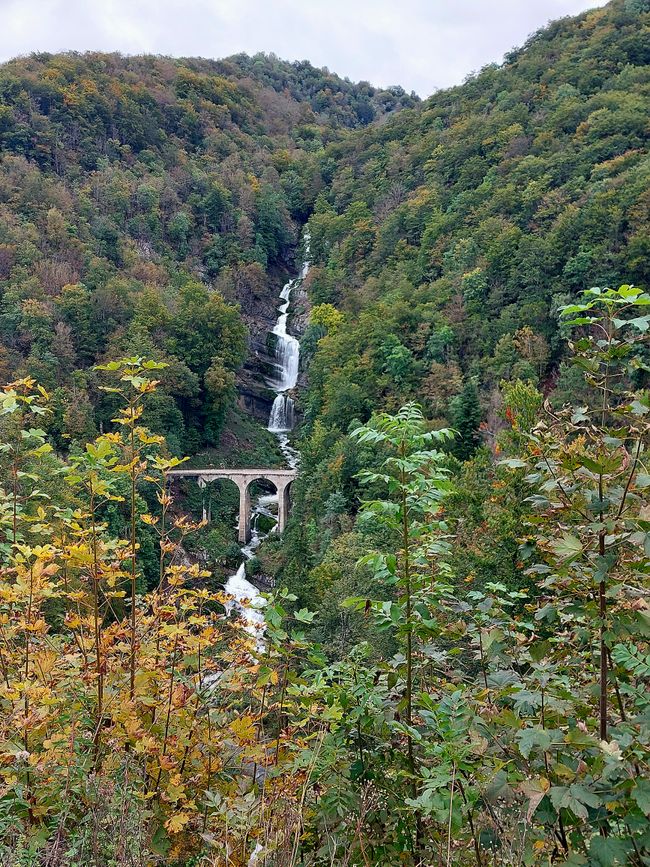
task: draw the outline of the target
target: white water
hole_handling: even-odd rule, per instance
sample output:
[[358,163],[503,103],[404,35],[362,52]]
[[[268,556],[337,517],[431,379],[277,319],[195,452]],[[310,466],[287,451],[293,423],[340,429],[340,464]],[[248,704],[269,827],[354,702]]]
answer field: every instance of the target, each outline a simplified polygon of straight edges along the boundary
[[[287,332],[287,323],[292,291],[306,276],[309,270],[309,262],[304,261],[299,276],[285,285],[280,294],[281,303],[278,309],[278,318],[272,332],[276,336],[275,359],[275,376],[267,382],[277,393],[270,414],[268,429],[276,433],[291,431],[294,424],[294,401],[287,393],[295,387],[298,379],[299,363],[299,341]],[[309,255],[309,237],[305,234],[305,256]]]
[[[300,285],[309,272],[309,233],[304,233],[305,259],[297,277],[285,284],[281,292],[277,320],[272,332],[276,337],[274,377],[268,380],[268,385],[277,393],[269,417],[268,430],[276,435],[281,450],[289,468],[294,469],[299,465],[300,455],[290,444],[288,435],[294,424],[294,402],[287,392],[295,388],[299,369],[299,341],[287,332],[287,326],[292,290]],[[264,516],[277,519],[278,494],[266,494],[258,497],[252,506],[251,525],[251,540],[241,549],[244,559],[236,573],[229,577],[225,585],[225,592],[233,598],[231,606],[236,608],[245,625],[246,630],[257,639],[258,650],[263,647],[264,614],[263,609],[265,602],[257,588],[246,579],[245,561],[252,558],[264,538],[268,535],[259,528],[259,517]],[[275,526],[268,532],[275,532]]]

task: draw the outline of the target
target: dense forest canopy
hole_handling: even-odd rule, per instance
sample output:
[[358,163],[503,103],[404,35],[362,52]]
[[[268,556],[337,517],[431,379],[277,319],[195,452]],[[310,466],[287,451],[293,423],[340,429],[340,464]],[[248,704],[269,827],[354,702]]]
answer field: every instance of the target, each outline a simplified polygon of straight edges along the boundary
[[415,93],[407,94],[401,86],[394,86],[383,89],[374,87],[367,82],[353,83],[323,69],[316,68],[307,61],[297,61],[290,63],[279,60],[275,55],[257,54],[251,57],[245,54],[238,54],[216,64],[218,70],[229,75],[250,77],[264,86],[270,87],[279,93],[287,93],[300,102],[307,102],[316,114],[330,125],[356,128],[384,118],[391,113],[416,104],[420,101]]
[[[555,374],[559,358],[555,311],[561,302],[586,286],[618,283],[626,273],[642,286],[648,283],[648,152],[649,52],[647,34],[633,5],[618,4],[554,24],[531,39],[524,49],[509,56],[503,67],[489,67],[460,87],[434,95],[420,107],[331,146],[323,157],[327,172],[332,161],[337,165],[326,190],[320,195],[310,221],[316,265],[311,278],[314,302],[334,304],[345,316],[336,336],[324,341],[311,371],[315,405],[308,408],[344,428],[348,420],[368,409],[348,400],[347,416],[327,403],[338,389],[331,363],[334,356],[346,385],[359,387],[368,406],[416,393],[436,414],[459,390],[462,377],[476,377],[487,387],[525,365],[542,381]],[[529,325],[536,334],[535,346],[518,347],[516,334]],[[352,376],[346,366],[351,354],[362,356]],[[328,369],[328,381],[320,388],[320,364]]]
[[[310,155],[337,134],[303,100],[246,79],[216,74],[213,63],[94,54],[38,55],[4,64],[0,73],[0,274],[3,290],[1,337],[4,370],[31,375],[56,392],[62,411],[50,433],[61,440],[84,437],[109,418],[112,410],[101,401],[90,368],[95,362],[137,349],[170,362],[164,389],[152,410],[151,425],[192,451],[217,438],[225,406],[233,397],[233,373],[244,359],[244,335],[233,302],[274,292],[278,276],[290,261],[300,225],[308,215],[321,183]],[[349,84],[341,106],[358,98]]]
[[[311,529],[297,556],[296,575],[301,575],[307,557],[319,568],[335,527],[357,508],[359,459],[347,431],[380,407],[394,411],[408,398],[422,403],[428,416],[461,432],[452,450],[464,460],[482,443],[494,448],[496,435],[503,424],[501,382],[522,380],[538,387],[556,403],[581,397],[582,384],[573,367],[562,364],[566,335],[558,326],[558,308],[588,286],[618,285],[627,279],[647,287],[650,245],[650,158],[648,152],[650,85],[648,12],[643,3],[623,2],[557,22],[531,37],[524,47],[455,88],[436,94],[417,107],[327,147],[320,160],[325,183],[309,220],[314,263],[308,282],[315,315],[303,341],[303,353],[311,353],[305,410],[301,516]],[[478,559],[462,549],[466,573],[493,568],[496,545]]]
[[[191,867],[324,867],[328,865],[590,865],[650,864],[648,514],[650,238],[650,7],[647,0],[614,0],[602,8],[552,23],[496,64],[425,100],[263,54],[214,60],[92,53],[36,54],[0,65],[0,373],[7,384],[0,399],[0,858],[7,867],[170,864]],[[218,487],[206,525],[204,491],[170,480],[181,458],[274,467],[283,458],[272,435],[242,408],[255,364],[264,384],[263,346],[280,289],[306,247],[312,262],[288,325],[302,339],[294,443],[302,456],[288,528],[265,539],[245,568],[270,583],[262,636],[243,629],[222,586],[242,558],[236,536],[237,492]]]

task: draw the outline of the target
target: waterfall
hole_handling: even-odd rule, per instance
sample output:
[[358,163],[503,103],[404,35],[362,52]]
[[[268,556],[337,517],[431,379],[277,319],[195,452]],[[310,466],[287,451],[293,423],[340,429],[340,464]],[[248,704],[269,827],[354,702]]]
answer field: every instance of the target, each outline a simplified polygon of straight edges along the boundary
[[[275,336],[275,346],[273,375],[268,381],[268,385],[276,394],[269,416],[268,429],[276,435],[281,450],[290,468],[294,469],[299,463],[300,455],[289,443],[288,435],[294,425],[294,400],[286,393],[295,388],[298,379],[300,346],[298,339],[287,333],[287,326],[292,290],[300,285],[309,272],[310,235],[306,232],[304,236],[305,257],[298,276],[285,284],[280,293],[277,321],[271,333]],[[232,597],[231,609],[235,607],[244,622],[246,630],[257,639],[257,649],[263,649],[264,616],[261,609],[265,603],[259,591],[246,577],[245,562],[253,557],[258,546],[267,535],[259,530],[258,521],[261,515],[276,517],[278,501],[277,495],[260,495],[252,506],[251,541],[241,549],[244,559],[236,573],[230,576],[225,585],[225,592]]]
[[[295,387],[298,379],[300,346],[298,340],[287,332],[287,324],[292,290],[301,284],[309,270],[309,234],[305,232],[305,260],[302,264],[298,277],[287,282],[281,290],[277,321],[272,331],[276,339],[275,348],[274,377],[268,381],[269,386],[275,391],[276,395],[270,414],[268,429],[275,433],[285,433],[293,429],[294,421],[294,401],[287,393]],[[280,444],[284,451],[282,439]]]
[[293,427],[294,421],[294,401],[284,393],[280,393],[276,397],[272,406],[268,426],[268,430],[275,433],[290,431]]
[[263,650],[264,644],[262,636],[264,628],[264,615],[262,609],[265,603],[257,588],[246,579],[245,559],[240,565],[236,573],[229,577],[225,586],[225,592],[233,599],[225,606],[228,613],[235,608],[244,622],[244,629],[256,639],[256,650]]

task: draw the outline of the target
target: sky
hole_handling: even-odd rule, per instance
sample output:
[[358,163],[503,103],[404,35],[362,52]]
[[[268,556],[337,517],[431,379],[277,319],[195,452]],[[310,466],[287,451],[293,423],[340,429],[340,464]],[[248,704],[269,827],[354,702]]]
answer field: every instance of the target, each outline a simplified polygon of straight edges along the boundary
[[551,20],[603,4],[604,0],[0,0],[0,62],[32,51],[95,50],[220,58],[239,52],[272,52],[287,60],[307,60],[355,81],[367,80],[378,86],[397,84],[424,97],[439,88],[460,83],[470,73],[491,62],[499,62],[508,50],[523,43],[527,36]]

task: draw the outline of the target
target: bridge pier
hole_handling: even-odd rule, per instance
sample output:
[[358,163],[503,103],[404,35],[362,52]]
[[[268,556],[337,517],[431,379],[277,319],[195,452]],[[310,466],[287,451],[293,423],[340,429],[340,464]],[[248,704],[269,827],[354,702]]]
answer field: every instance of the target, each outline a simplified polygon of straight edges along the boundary
[[238,482],[238,486],[240,495],[239,514],[239,521],[238,538],[240,543],[245,544],[250,540],[251,532],[251,507],[249,486],[250,482],[245,481]]
[[[203,477],[198,477],[197,482],[202,491],[202,520],[207,523],[211,523],[211,498],[208,492],[207,486],[207,482]],[[206,509],[206,493],[208,497],[208,504]]]
[[277,486],[278,504],[278,515],[277,532],[281,534],[284,530],[288,519],[289,509],[289,488],[290,482],[285,483]]

